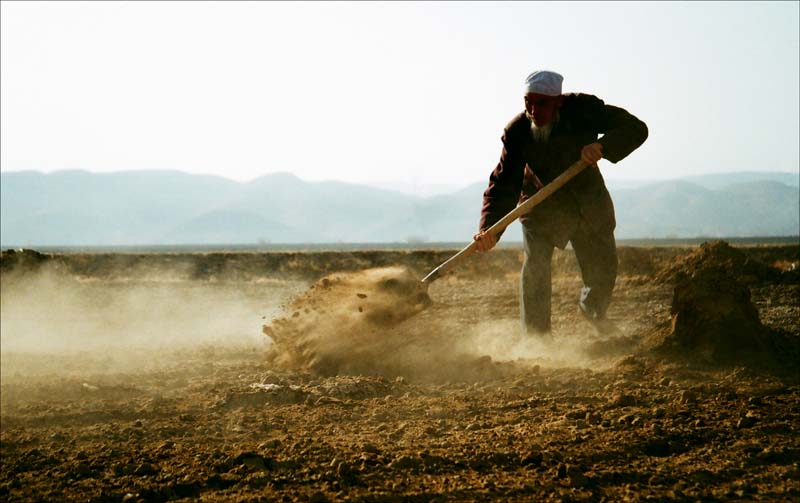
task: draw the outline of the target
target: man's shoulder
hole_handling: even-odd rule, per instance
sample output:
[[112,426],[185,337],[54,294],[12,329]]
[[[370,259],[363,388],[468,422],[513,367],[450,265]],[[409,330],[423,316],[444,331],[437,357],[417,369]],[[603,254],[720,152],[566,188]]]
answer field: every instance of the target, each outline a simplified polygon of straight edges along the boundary
[[505,127],[506,132],[521,129],[530,129],[530,121],[524,111],[515,116],[509,121]]
[[587,110],[595,110],[604,105],[604,101],[596,96],[594,95],[582,93],[569,93],[564,95],[564,101],[562,105],[562,110],[578,110],[582,111]]
[[565,95],[560,111],[561,120],[565,123],[578,130],[590,130],[598,128],[604,113],[605,107],[605,103],[598,97],[590,94],[576,93]]

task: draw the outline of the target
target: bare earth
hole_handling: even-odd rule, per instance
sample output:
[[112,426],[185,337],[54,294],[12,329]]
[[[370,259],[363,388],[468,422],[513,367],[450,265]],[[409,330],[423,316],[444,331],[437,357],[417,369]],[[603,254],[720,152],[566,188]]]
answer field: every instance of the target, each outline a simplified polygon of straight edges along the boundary
[[[579,315],[576,304],[580,281],[572,252],[557,252],[554,260],[553,341],[527,340],[517,333],[519,250],[497,250],[431,285],[432,305],[380,330],[321,317],[302,327],[316,332],[336,364],[317,365],[318,348],[307,361],[280,356],[261,328],[275,318],[311,316],[290,303],[326,274],[400,265],[419,279],[451,252],[388,252],[114,255],[47,255],[2,253],[2,368],[0,501],[352,501],[375,502],[511,501],[793,501],[800,500],[800,367],[796,361],[758,367],[660,355],[649,350],[648,338],[669,329],[673,289],[667,273],[693,248],[620,248],[620,278],[610,314],[621,333],[602,337]],[[736,269],[730,274],[746,278],[761,323],[800,341],[800,246],[740,248],[751,259],[778,272],[763,275]],[[355,291],[326,305],[365,310],[372,292]]]

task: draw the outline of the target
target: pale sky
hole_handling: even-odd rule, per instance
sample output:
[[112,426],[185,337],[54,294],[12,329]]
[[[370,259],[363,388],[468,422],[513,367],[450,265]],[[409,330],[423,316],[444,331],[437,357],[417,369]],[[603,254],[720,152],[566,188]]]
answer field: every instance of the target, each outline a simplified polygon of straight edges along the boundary
[[0,41],[0,167],[3,171],[81,169],[100,172],[136,169],[170,169],[219,175],[242,181],[282,170],[306,179],[369,183],[461,186],[486,179],[500,156],[502,127],[523,108],[522,82],[533,69],[552,69],[565,75],[564,92],[587,92],[628,110],[649,124],[650,137],[643,147],[617,165],[602,162],[601,169],[610,178],[667,178],[727,171],[800,171],[800,19],[799,2],[576,3],[464,3],[84,2],[2,2]]

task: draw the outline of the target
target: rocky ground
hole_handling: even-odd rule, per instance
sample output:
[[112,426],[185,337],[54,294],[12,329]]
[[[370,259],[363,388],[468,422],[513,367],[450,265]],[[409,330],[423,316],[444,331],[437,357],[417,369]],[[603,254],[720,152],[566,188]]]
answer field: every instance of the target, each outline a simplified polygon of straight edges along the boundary
[[[754,367],[667,356],[647,350],[646,337],[669,326],[673,293],[670,274],[692,249],[620,249],[621,274],[610,315],[622,333],[613,338],[599,335],[579,316],[575,303],[580,281],[571,252],[556,253],[553,297],[554,341],[545,345],[516,336],[518,250],[499,250],[431,286],[432,306],[394,329],[407,336],[402,346],[382,347],[387,358],[417,346],[422,354],[393,367],[373,364],[375,371],[324,376],[303,369],[279,368],[268,362],[260,325],[279,313],[275,308],[328,272],[399,264],[421,271],[436,265],[447,253],[304,254],[171,256],[24,256],[4,253],[2,284],[2,386],[0,424],[0,499],[8,501],[414,501],[787,501],[800,499],[800,383],[797,364]],[[769,274],[753,273],[747,283],[762,323],[788,337],[800,338],[800,283],[797,279],[798,246],[742,249],[751,260],[773,268]],[[159,340],[182,330],[192,330],[196,339],[152,346],[131,344],[132,340]],[[16,339],[63,327],[31,347]],[[78,338],[89,327],[109,327],[109,334]],[[213,321],[223,315],[245,322],[217,326]],[[221,341],[205,334],[226,332],[233,325],[232,335]],[[42,271],[61,279],[41,280]]]

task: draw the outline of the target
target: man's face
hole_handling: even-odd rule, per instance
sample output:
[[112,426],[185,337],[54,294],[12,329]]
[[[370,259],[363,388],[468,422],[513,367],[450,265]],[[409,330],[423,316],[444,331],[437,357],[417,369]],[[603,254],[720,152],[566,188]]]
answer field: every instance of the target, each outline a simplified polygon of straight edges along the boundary
[[563,100],[562,96],[549,96],[536,93],[527,93],[524,98],[526,111],[537,127],[545,127],[554,120]]

